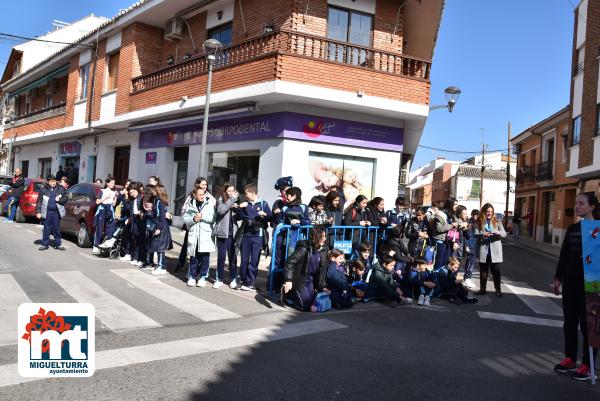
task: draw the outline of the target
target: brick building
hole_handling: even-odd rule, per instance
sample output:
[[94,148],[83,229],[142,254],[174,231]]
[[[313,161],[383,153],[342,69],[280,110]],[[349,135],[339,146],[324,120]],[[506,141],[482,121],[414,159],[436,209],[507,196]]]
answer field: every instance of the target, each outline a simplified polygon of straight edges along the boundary
[[598,139],[600,131],[600,78],[599,58],[600,40],[600,0],[582,0],[578,5],[575,11],[572,62],[571,96],[569,109],[570,123],[568,138],[569,151],[566,176],[580,180],[580,190],[585,191],[598,191],[600,180],[600,143]]
[[[578,180],[567,177],[568,133],[570,122],[570,112],[568,106],[529,128],[512,138],[511,143],[517,156],[516,210],[524,215],[532,208],[534,215],[532,231],[526,234],[536,240],[560,245],[567,227],[574,222],[573,208],[577,190]],[[527,223],[523,220],[522,227],[526,230]]]
[[[277,196],[272,184],[278,176],[292,175],[307,197],[328,191],[331,186],[340,186],[349,201],[359,194],[383,196],[390,205],[396,196],[402,162],[409,163],[419,141],[429,111],[431,62],[444,5],[444,0],[403,0],[284,0],[276,2],[265,0],[141,0],[90,32],[30,68],[13,74],[20,61],[19,54],[12,55],[0,84],[5,108],[13,107],[17,112],[11,132],[14,137],[13,166],[27,166],[29,177],[38,177],[72,162],[79,171],[79,181],[88,181],[113,174],[121,183],[128,177],[145,181],[149,175],[159,175],[175,201],[175,212],[200,171],[207,171],[211,189],[231,180],[238,188],[249,182],[258,182],[259,190],[269,202]],[[217,38],[224,46],[214,65],[206,164],[200,167],[201,131],[207,81],[207,61],[201,44],[208,38]],[[44,102],[44,94],[52,92],[52,103]],[[5,129],[4,144],[9,136]]]

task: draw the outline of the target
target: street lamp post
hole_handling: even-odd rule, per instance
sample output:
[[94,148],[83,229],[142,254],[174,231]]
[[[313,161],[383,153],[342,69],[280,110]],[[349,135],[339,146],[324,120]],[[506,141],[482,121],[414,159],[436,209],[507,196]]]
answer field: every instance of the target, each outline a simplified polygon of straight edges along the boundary
[[212,73],[215,62],[219,53],[222,48],[222,43],[215,39],[208,39],[203,44],[203,48],[208,65],[208,74],[206,95],[204,112],[203,125],[201,144],[201,151],[199,169],[199,176],[206,177],[205,163],[206,159],[206,146],[209,112],[211,87],[212,81]]
[[433,110],[445,108],[451,113],[452,113],[455,106],[461,94],[461,90],[457,87],[451,86],[444,90],[445,95],[447,104],[441,105],[430,106],[430,111]]

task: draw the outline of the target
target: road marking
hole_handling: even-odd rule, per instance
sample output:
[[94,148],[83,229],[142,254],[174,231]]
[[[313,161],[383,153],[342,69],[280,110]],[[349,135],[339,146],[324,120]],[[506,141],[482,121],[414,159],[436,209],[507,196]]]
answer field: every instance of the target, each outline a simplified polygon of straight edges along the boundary
[[516,295],[530,308],[536,313],[538,314],[563,317],[562,308],[556,303],[550,300],[547,296],[548,293],[544,293],[533,288],[524,282],[514,282],[507,280],[503,280],[503,284],[512,292]]
[[504,321],[537,325],[540,325],[554,327],[563,327],[563,321],[548,319],[527,316],[504,314],[479,311],[477,312],[480,318],[489,319]]
[[[346,326],[327,319],[320,319],[305,322],[227,333],[168,342],[102,351],[96,353],[96,371],[100,370],[189,356],[225,350],[240,347],[247,347],[250,352],[250,347],[258,344],[304,336],[347,328]],[[0,366],[0,388],[37,380],[43,380],[47,378],[29,378],[21,377],[18,373],[17,364]]]
[[180,289],[171,286],[148,274],[135,269],[113,269],[112,272],[130,283],[139,289],[166,303],[171,305],[192,315],[203,321],[211,321],[240,318],[241,316],[217,305],[204,300]]
[[0,346],[8,345],[17,343],[17,321],[18,315],[17,311],[18,307],[21,303],[27,303],[31,302],[27,295],[16,281],[11,274],[0,274]]
[[39,233],[34,232],[33,230],[27,229],[25,231],[31,234],[37,235]]
[[148,328],[161,327],[163,326],[106,291],[97,284],[82,273],[78,271],[67,271],[63,272],[48,272],[47,274],[55,281],[72,297],[79,302],[84,303],[89,303],[95,306],[96,316],[106,327],[115,332],[121,332]]

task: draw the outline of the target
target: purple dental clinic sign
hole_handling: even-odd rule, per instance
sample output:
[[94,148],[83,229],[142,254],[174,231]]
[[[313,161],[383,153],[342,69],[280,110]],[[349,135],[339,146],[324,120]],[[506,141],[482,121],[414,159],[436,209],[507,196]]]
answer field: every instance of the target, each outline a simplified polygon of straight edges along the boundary
[[[321,117],[285,112],[235,119],[209,122],[207,143],[217,143],[280,138],[287,138],[314,142],[318,142],[392,151],[403,151],[403,129],[399,128]],[[170,128],[163,128],[141,131],[140,135],[139,148],[143,149],[201,144],[202,122],[194,124]]]

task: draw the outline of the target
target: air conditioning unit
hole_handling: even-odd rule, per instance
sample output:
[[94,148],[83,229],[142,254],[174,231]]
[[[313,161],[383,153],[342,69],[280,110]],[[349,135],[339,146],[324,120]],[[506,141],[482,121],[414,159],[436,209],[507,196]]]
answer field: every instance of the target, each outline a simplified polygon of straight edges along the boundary
[[46,94],[48,95],[52,95],[55,94],[58,88],[58,80],[56,79],[52,79],[48,81],[47,86]]
[[164,38],[170,40],[181,40],[183,37],[184,21],[180,18],[174,18],[169,20],[168,20],[166,24]]

